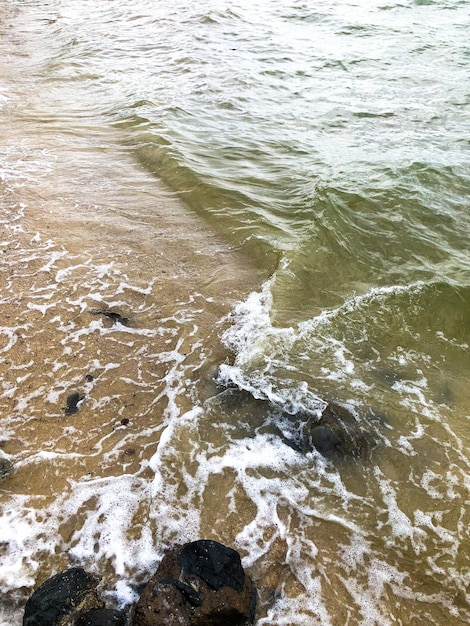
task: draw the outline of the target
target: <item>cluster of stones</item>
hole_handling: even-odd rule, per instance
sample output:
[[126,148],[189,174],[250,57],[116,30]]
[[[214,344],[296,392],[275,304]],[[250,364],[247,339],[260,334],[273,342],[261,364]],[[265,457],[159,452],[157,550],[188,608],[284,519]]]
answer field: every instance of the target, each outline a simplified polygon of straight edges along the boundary
[[[170,549],[164,556],[156,572],[141,589],[140,597],[136,604],[122,611],[106,607],[97,590],[99,580],[80,567],[72,568],[56,575],[44,582],[30,597],[25,607],[23,626],[248,626],[254,622],[257,596],[254,584],[242,567],[239,554],[234,550],[213,540],[200,540]],[[358,418],[346,405],[329,402],[320,415],[300,412],[283,420],[284,427],[280,431],[287,444],[304,453],[315,449],[327,458],[364,457],[375,443],[370,431],[364,428]],[[74,413],[81,398],[77,392],[67,399],[66,414]],[[12,468],[6,456],[0,456],[0,477],[9,474]],[[268,414],[279,410],[268,403],[249,397],[249,402],[254,402]],[[240,402],[246,402],[247,394],[238,390],[231,390]],[[97,313],[108,315],[101,310]]]
[[47,580],[31,595],[25,607],[23,626],[231,626],[248,626],[254,623],[257,596],[254,584],[242,567],[239,554],[233,549],[211,540],[200,540],[169,550],[164,556],[156,572],[145,585],[136,604],[124,611],[106,608],[97,591],[98,579],[79,567],[72,568],[58,574]]

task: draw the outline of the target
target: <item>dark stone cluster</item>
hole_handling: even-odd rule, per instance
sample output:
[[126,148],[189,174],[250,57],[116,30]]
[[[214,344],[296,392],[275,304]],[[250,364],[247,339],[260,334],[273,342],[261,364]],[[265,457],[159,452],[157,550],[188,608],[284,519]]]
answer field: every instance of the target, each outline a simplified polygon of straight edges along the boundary
[[25,606],[23,626],[248,626],[254,623],[257,594],[251,578],[244,572],[238,552],[220,543],[210,540],[199,540],[169,550],[164,556],[156,572],[143,587],[138,602],[124,612],[106,608],[97,591],[99,580],[79,567],[69,569],[50,578],[34,591]]

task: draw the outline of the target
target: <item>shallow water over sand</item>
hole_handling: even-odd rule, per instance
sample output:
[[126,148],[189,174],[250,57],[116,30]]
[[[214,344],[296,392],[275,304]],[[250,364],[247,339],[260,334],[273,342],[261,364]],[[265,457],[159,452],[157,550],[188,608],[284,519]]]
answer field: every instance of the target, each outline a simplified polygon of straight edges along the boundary
[[[464,624],[470,619],[468,591],[469,350],[470,338],[468,155],[464,149],[467,108],[463,3],[319,3],[315,10],[300,3],[221,3],[109,2],[98,0],[84,7],[76,2],[4,2],[0,10],[2,65],[0,99],[0,388],[1,448],[14,466],[0,486],[2,625],[21,624],[22,605],[33,587],[58,570],[77,563],[102,574],[108,601],[120,605],[133,601],[133,587],[154,570],[165,546],[207,536],[237,548],[260,591],[257,626],[348,624]],[[363,458],[327,459],[315,450],[299,450],[297,411],[316,413],[329,401],[346,403],[375,443]],[[65,411],[70,394],[78,394],[77,412]]]
[[[109,502],[112,512],[109,527],[124,538],[133,515],[138,513],[154,474],[147,466],[169,421],[192,406],[195,383],[203,394],[211,392],[214,367],[227,355],[218,338],[222,319],[233,303],[259,284],[263,276],[187,211],[175,195],[136,165],[117,142],[116,132],[91,125],[43,124],[35,118],[35,95],[27,81],[31,57],[14,49],[20,60],[3,70],[6,80],[16,84],[9,71],[20,72],[24,85],[17,85],[18,93],[9,93],[3,109],[2,141],[1,274],[1,377],[2,449],[14,462],[14,471],[2,485],[2,529],[3,543],[2,588],[5,593],[4,624],[17,623],[8,608],[23,602],[29,586],[68,563],[74,531],[80,530],[94,499],[114,493],[123,510],[121,523],[116,501]],[[79,393],[78,413],[66,415],[67,397]],[[116,322],[97,311],[119,312],[129,323]],[[160,548],[157,541],[144,558],[153,564]],[[103,539],[104,553],[118,545]],[[123,573],[133,566],[127,558],[119,569]],[[134,497],[126,493],[134,487],[138,490]],[[140,534],[137,526],[130,534]]]

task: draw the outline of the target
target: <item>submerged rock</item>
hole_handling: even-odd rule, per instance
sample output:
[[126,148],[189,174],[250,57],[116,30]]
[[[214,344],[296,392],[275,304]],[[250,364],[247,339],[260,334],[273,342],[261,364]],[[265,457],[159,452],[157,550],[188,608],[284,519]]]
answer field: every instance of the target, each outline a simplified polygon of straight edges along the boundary
[[98,596],[96,589],[99,579],[87,573],[83,568],[75,567],[60,573],[47,580],[37,589],[33,593],[26,603],[23,620],[23,626],[73,626],[81,615],[95,609],[100,609],[104,608],[104,603]]
[[234,550],[213,540],[199,540],[171,550],[165,555],[155,574],[145,587],[135,608],[133,624],[139,626],[246,626],[253,624],[256,606],[256,590],[253,583],[242,567],[239,554]]
[[386,424],[386,418],[370,408],[364,407],[357,415],[352,408],[337,402],[324,402],[324,408],[316,410],[290,411],[266,399],[255,398],[249,391],[241,389],[234,385],[227,385],[224,390],[215,396],[212,402],[217,401],[218,413],[233,416],[242,437],[248,437],[255,432],[281,436],[285,443],[296,450],[306,453],[315,449],[327,458],[334,459],[365,456],[377,442],[377,423]]
[[[341,438],[329,427],[318,424],[311,427],[305,437],[303,442],[310,442],[309,448],[313,447],[325,456],[330,456],[341,449]],[[305,430],[309,429],[305,426]]]
[[315,448],[326,457],[343,457],[347,456],[360,457],[365,455],[374,443],[371,433],[363,427],[350,409],[344,405],[330,402],[319,417],[311,415],[305,417],[301,427],[301,448],[305,451]]

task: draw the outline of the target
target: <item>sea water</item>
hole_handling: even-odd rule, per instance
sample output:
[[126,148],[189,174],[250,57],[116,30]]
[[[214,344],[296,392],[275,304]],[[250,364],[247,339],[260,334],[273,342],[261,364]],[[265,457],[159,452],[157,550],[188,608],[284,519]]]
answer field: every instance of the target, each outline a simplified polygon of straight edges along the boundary
[[[466,1],[209,1],[5,0],[0,7],[0,267],[0,406],[2,463],[13,468],[1,483],[0,554],[1,624],[20,625],[25,601],[34,588],[52,574],[76,564],[100,575],[106,602],[120,607],[135,601],[137,586],[154,571],[167,546],[200,538],[213,538],[237,549],[259,592],[257,626],[308,625],[465,624],[470,620],[469,515],[470,320],[469,11]],[[330,402],[343,404],[373,443],[363,456],[328,457],[298,444],[305,414],[315,419]],[[75,414],[65,411],[70,394],[80,397]]]

